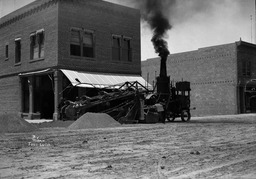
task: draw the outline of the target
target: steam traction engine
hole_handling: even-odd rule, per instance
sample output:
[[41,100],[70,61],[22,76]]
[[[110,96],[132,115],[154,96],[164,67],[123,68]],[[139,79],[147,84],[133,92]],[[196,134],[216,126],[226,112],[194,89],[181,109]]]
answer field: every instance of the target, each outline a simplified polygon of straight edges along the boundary
[[161,58],[160,70],[160,74],[157,78],[157,84],[156,82],[157,91],[155,95],[156,96],[151,96],[145,100],[145,104],[151,105],[152,107],[147,111],[151,111],[151,113],[154,111],[158,113],[158,116],[160,113],[160,120],[164,123],[166,119],[169,121],[174,121],[176,117],[181,117],[181,120],[185,122],[189,121],[191,117],[190,110],[190,82],[185,81],[177,82],[175,83],[177,84],[170,84],[170,78],[167,74],[166,65],[166,61],[169,54],[169,53],[168,49],[164,47],[162,49],[161,47],[157,50],[159,51],[159,55]]

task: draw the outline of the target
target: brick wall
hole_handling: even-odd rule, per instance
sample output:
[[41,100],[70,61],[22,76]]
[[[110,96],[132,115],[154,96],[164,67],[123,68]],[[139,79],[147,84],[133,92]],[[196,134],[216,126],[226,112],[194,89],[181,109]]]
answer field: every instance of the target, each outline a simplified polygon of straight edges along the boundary
[[[196,116],[226,114],[237,114],[237,68],[236,45],[234,42],[233,44],[229,44],[205,48],[194,51],[170,55],[167,61],[167,73],[172,81],[180,81],[182,80],[191,82],[191,106],[196,107],[196,111],[192,111],[192,115]],[[146,61],[142,62],[142,76],[146,79],[149,73],[149,82],[152,83],[155,78],[155,73],[158,77],[160,68],[160,59],[151,59]]]
[[[16,74],[22,72],[32,71],[58,65],[57,64],[57,52],[56,54],[57,46],[57,6],[56,2],[51,2],[51,3],[40,8],[35,10],[28,11],[30,14],[23,14],[7,25],[0,27],[0,76],[5,75]],[[30,57],[30,34],[40,29],[44,29],[45,33],[45,55],[44,60],[31,62]],[[21,38],[21,65],[15,65],[15,38]],[[9,48],[9,58],[7,61],[5,58],[5,45],[8,44]]]
[[[256,45],[240,41],[241,42],[237,42],[238,48],[237,52],[238,56],[238,76],[239,94],[240,106],[239,111],[242,113],[246,112],[244,103],[245,104],[246,102],[248,106],[250,102],[249,98],[255,95],[256,93],[248,93],[244,95],[244,87],[247,86],[253,85],[256,86],[256,82],[248,82],[252,79],[256,80]],[[248,76],[243,75],[242,70],[243,72],[242,66],[243,68],[243,62],[250,62],[251,64],[250,68],[251,74]]]
[[[61,1],[59,4],[59,65],[61,68],[65,68],[79,70],[99,72],[119,73],[134,74],[141,74],[140,47],[140,16],[139,11],[130,8],[117,5],[103,1],[77,1],[73,2],[69,1]],[[69,47],[70,41],[70,30],[72,27],[83,28],[89,30],[93,30],[95,33],[96,42],[95,47],[95,58],[92,59],[88,58],[79,58],[70,56],[70,51]],[[132,62],[127,62],[121,61],[115,63],[112,59],[112,34],[119,35],[123,35],[131,38],[133,53]]]
[[7,113],[18,113],[20,110],[20,94],[19,81],[19,77],[17,76],[11,76],[4,78],[0,79],[0,114]]

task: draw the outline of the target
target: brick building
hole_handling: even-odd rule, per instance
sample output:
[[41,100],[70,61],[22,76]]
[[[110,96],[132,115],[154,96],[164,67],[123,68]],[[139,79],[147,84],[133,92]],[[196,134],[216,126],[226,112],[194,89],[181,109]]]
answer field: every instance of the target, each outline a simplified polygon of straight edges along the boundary
[[[211,115],[233,114],[237,114],[249,112],[256,112],[256,45],[241,41],[238,42],[216,46],[201,48],[197,50],[188,52],[173,54],[168,57],[167,64],[167,73],[173,81],[191,81],[191,106],[197,109],[192,111],[192,115],[196,116]],[[151,84],[155,84],[155,77],[159,75],[159,68],[160,63],[159,58],[154,58],[142,62],[142,75],[145,79],[148,78]]]
[[[57,108],[60,97],[64,96],[69,99],[73,99],[78,95],[86,93],[87,88],[79,88],[80,86],[87,87],[98,85],[98,87],[103,87],[107,85],[119,83],[126,79],[144,82],[141,76],[140,45],[140,14],[139,10],[121,6],[100,0],[38,0],[13,12],[0,19],[0,113],[14,113],[18,112],[23,116],[30,118],[57,118],[58,114]],[[68,88],[73,85],[77,87]]]

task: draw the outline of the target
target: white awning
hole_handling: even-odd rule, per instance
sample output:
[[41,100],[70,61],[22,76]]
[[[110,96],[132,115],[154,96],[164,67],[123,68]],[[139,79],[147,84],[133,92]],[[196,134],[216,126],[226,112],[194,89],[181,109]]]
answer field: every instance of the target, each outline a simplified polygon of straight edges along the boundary
[[92,73],[76,71],[68,70],[62,70],[64,69],[60,70],[65,74],[65,76],[69,79],[73,86],[94,88],[105,88],[107,87],[118,88],[123,84],[126,82],[136,82],[136,81],[142,85],[149,88],[153,87],[145,81],[141,76],[124,75],[118,74],[108,74]]

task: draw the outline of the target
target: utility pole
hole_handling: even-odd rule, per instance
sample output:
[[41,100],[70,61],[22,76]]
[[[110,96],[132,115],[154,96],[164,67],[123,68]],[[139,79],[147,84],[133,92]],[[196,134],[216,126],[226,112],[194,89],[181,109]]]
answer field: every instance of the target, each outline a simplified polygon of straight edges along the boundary
[[253,34],[253,28],[252,23],[253,19],[251,14],[250,16],[251,24],[251,43],[254,43],[252,42]]

